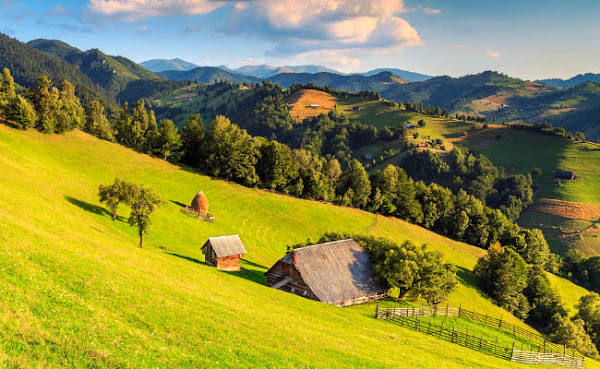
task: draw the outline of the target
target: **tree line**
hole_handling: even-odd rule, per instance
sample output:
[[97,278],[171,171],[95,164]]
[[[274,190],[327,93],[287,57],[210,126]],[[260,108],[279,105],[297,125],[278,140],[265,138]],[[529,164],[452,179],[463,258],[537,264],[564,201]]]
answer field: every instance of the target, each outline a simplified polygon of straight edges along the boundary
[[499,209],[511,220],[516,220],[524,210],[533,203],[533,183],[531,175],[518,175],[508,174],[502,167],[497,167],[486,157],[480,154],[476,156],[471,153],[466,148],[454,147],[448,155],[443,155],[427,150],[419,152],[411,151],[404,156],[401,165],[412,178],[430,183],[436,183],[446,187],[455,192],[461,189],[476,197],[485,204],[495,209]]
[[548,335],[551,341],[574,348],[589,357],[598,358],[598,349],[600,345],[600,296],[594,294],[582,297],[577,307],[578,313],[570,319],[558,293],[552,286],[545,272],[540,266],[527,264],[525,260],[511,248],[495,243],[490,246],[486,255],[479,259],[474,269],[474,273],[477,277],[482,288],[494,301],[498,305],[507,310],[541,332]]

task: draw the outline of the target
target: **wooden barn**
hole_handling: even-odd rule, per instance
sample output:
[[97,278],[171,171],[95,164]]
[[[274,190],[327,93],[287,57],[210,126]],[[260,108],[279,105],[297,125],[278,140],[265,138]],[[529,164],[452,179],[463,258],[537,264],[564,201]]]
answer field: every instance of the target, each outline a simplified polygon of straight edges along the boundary
[[205,256],[205,264],[216,267],[220,270],[229,271],[240,271],[241,266],[241,258],[246,254],[246,250],[241,240],[238,235],[230,235],[232,236],[210,237],[202,247],[202,251]]
[[557,170],[555,173],[555,178],[562,179],[570,180],[574,180],[576,177],[574,173],[575,172],[563,170]]
[[372,265],[368,254],[355,240],[347,239],[319,244],[301,248],[291,251],[265,273],[268,279],[268,286],[321,302],[338,306],[349,306],[379,299],[385,296],[386,291],[381,286],[372,276]]

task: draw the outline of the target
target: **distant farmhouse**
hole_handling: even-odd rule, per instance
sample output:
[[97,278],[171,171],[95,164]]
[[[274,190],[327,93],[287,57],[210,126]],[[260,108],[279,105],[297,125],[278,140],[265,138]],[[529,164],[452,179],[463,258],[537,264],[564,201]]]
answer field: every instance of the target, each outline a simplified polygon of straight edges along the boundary
[[576,176],[575,173],[571,171],[561,170],[557,170],[554,177],[558,179],[573,180],[577,177]]
[[202,251],[205,256],[205,264],[216,267],[220,270],[229,271],[240,271],[241,265],[241,258],[246,254],[246,250],[241,240],[238,235],[230,235],[232,236],[213,237],[209,238],[202,248]]
[[349,306],[379,299],[385,296],[386,291],[381,286],[372,276],[372,265],[368,254],[356,241],[349,239],[308,246],[294,250],[282,258],[265,273],[268,279],[268,286],[321,302],[338,306]]
[[416,128],[416,126],[411,123],[406,123],[405,128],[406,126],[406,129]]

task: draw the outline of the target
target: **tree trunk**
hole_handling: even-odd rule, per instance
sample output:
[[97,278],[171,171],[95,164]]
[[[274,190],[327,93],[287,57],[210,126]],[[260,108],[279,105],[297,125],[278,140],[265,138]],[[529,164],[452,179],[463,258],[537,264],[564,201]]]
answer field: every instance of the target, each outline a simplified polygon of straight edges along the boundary
[[112,216],[112,220],[115,221],[117,220],[117,212],[115,212],[117,211],[113,212]]
[[145,248],[143,246],[143,236],[144,235],[140,234],[140,243],[139,245],[141,249]]

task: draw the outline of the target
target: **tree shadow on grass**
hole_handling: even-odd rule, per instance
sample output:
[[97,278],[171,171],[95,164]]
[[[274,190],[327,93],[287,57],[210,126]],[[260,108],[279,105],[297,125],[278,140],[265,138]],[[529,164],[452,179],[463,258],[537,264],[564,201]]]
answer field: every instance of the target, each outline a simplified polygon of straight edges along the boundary
[[457,278],[460,283],[468,287],[472,288],[481,296],[487,299],[491,298],[486,294],[486,293],[482,291],[477,277],[473,273],[473,272],[465,268],[461,267],[457,267]]
[[[264,273],[267,269],[267,268],[261,265],[242,259],[242,267],[239,272],[231,272],[223,271],[225,273],[248,280],[264,285],[267,283],[267,279]],[[198,259],[191,257],[170,252],[166,252],[168,254],[203,266],[212,267],[207,265],[202,261]],[[265,271],[259,270],[247,269],[243,267],[244,264],[246,264],[263,269]]]
[[[64,196],[67,201],[76,206],[88,212],[103,216],[107,215],[112,218],[112,215],[106,208],[83,201],[69,196]],[[122,221],[126,219],[121,216],[117,216],[117,220]]]

